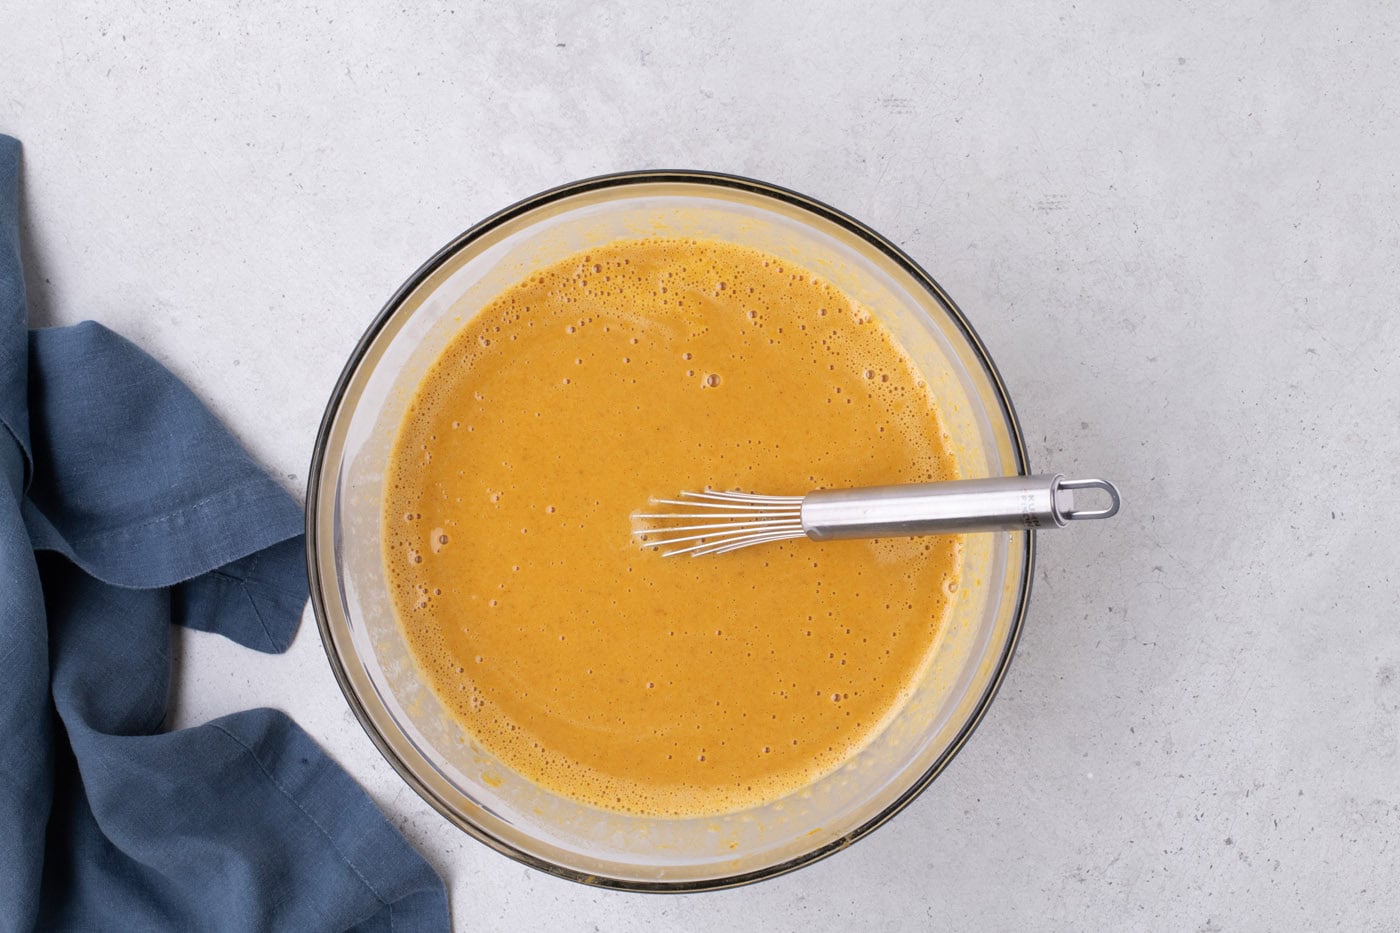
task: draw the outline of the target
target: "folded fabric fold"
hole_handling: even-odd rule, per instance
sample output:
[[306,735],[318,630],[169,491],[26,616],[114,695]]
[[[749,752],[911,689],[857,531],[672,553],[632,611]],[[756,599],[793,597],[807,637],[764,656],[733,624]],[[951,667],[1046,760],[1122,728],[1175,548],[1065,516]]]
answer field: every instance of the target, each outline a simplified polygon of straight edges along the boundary
[[293,638],[306,598],[301,511],[178,379],[133,345],[96,323],[27,332],[15,196],[19,145],[0,135],[0,604],[0,676],[8,686],[0,703],[0,728],[7,737],[0,763],[0,929],[44,928],[429,930],[447,928],[446,894],[441,881],[346,774],[290,719],[274,710],[251,710],[178,732],[160,732],[168,709],[172,623],[217,633],[258,651],[282,652]]

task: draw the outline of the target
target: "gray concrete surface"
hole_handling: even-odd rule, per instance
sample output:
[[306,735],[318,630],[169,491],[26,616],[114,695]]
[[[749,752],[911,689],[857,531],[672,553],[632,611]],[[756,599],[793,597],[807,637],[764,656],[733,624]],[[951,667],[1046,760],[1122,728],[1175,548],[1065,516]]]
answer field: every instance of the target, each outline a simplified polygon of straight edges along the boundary
[[751,174],[808,192],[864,218],[919,258],[962,304],[995,354],[1019,407],[1037,466],[1117,478],[1128,503],[1114,523],[1046,536],[1027,633],[1004,689],[978,734],[943,777],[891,826],[822,865],[749,889],[702,896],[646,897],[592,890],[526,870],[458,834],[398,782],[346,711],[308,624],[287,656],[264,659],[199,633],[183,636],[178,696],[180,724],[261,703],[287,708],[358,778],[448,878],[460,928],[488,930],[1148,929],[1161,930],[1395,929],[1400,922],[1400,547],[1394,535],[1400,455],[1400,10],[1392,3],[771,4],[767,3],[199,4],[111,1],[0,6],[0,129],[24,140],[32,296],[40,324],[96,318],[132,337],[192,383],[263,461],[300,491],[324,398],[363,325],[416,264],[463,227],[516,198],[581,175],[634,167],[688,165]]

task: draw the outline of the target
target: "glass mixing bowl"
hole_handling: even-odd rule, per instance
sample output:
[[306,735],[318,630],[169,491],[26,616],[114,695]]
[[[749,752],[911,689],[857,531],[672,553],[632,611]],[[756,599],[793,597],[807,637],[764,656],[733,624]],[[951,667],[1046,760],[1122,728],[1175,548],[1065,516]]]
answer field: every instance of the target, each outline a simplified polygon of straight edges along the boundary
[[800,194],[749,179],[699,172],[640,172],[583,180],[529,198],[475,225],[435,255],[393,296],[355,348],[331,396],[314,451],[307,498],[307,549],[312,601],[331,666],[354,712],[383,755],[413,789],[458,827],[512,858],[558,876],[602,886],[651,891],[690,891],[738,885],[789,871],[846,847],[897,813],[940,773],[974,730],[997,690],[1018,639],[1032,580],[1034,537],[1030,532],[969,535],[962,582],[933,659],[905,705],[879,734],[843,766],[798,792],[742,812],[699,818],[653,818],[603,811],[554,794],[518,776],[471,740],[422,681],[391,606],[381,559],[381,486],[395,431],[424,373],[457,330],[497,293],[541,266],[612,239],[653,235],[692,236],[733,241],[790,259],[818,273],[873,310],[908,352],[940,401],[963,477],[1029,474],[1025,449],[1013,408],[992,360],[964,316],[937,283],[894,245],[852,218]]

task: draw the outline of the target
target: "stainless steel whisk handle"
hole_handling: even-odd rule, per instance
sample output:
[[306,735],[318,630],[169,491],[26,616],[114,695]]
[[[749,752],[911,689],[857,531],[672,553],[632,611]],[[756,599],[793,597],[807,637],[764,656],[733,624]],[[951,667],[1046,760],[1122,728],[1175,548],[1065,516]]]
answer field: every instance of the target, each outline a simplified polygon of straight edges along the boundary
[[[1029,530],[1064,526],[1068,521],[1109,518],[1118,512],[1121,498],[1114,484],[1102,479],[1065,479],[1062,474],[1021,476],[812,492],[801,499],[801,526],[811,540],[923,535],[941,533]],[[1096,509],[1076,509],[1074,490],[1098,489],[1109,496],[1109,506]]]

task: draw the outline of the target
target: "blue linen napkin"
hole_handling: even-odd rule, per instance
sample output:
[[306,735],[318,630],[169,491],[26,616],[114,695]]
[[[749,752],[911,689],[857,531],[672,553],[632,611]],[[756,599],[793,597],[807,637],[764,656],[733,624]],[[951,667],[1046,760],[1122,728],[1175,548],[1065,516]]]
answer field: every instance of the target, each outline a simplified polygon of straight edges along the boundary
[[449,927],[444,885],[352,780],[291,720],[273,709],[250,710],[177,732],[161,732],[168,702],[172,623],[218,633],[259,652],[283,652],[294,635],[306,598],[301,511],[174,376],[129,342],[95,323],[27,332],[17,219],[18,142],[0,137],[0,744],[0,929],[440,930]]

